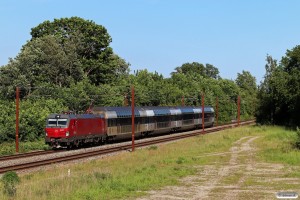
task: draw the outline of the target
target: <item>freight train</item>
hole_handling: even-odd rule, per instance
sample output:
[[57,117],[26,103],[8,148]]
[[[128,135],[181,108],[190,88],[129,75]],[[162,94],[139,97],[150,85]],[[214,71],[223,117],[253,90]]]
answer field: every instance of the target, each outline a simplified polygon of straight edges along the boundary
[[[45,142],[53,148],[65,147],[70,148],[92,143],[97,144],[101,144],[108,140],[119,138],[131,138],[132,128],[132,114],[131,107],[93,107],[90,114],[74,114],[70,113],[60,114],[50,114],[47,119],[45,130]],[[183,107],[135,107],[134,114],[135,120],[135,131],[136,135],[146,135],[172,132],[190,130],[197,128],[202,127],[202,107],[191,107],[185,106]],[[214,109],[209,106],[204,106],[204,127],[212,127],[214,123]]]

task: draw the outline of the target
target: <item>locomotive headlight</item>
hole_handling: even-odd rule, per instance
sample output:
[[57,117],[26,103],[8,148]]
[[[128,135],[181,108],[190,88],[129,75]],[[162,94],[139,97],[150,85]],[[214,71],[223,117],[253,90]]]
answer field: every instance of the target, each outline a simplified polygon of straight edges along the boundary
[[67,138],[69,136],[69,132],[67,130],[66,135]]

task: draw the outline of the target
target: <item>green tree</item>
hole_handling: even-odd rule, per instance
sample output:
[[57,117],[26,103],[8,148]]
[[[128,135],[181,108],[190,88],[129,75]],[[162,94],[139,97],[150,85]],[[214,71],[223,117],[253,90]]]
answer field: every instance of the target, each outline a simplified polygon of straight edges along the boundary
[[174,74],[179,73],[186,74],[190,73],[199,74],[203,76],[205,75],[205,66],[203,64],[195,62],[191,63],[185,63],[180,66],[175,68],[175,72],[171,73]]
[[60,87],[68,87],[73,82],[77,82],[83,79],[83,71],[78,62],[75,50],[74,49],[71,44],[66,44],[63,48],[58,42],[56,38],[52,36],[46,36],[30,41],[22,47],[22,49],[18,56],[13,60],[11,60],[9,64],[1,69],[0,74],[0,85],[7,87],[5,92],[11,97],[14,92],[16,86],[21,86],[27,89],[27,93],[22,93],[22,97],[30,94],[31,90],[28,88],[35,88],[44,83],[48,83],[57,85]]
[[256,118],[259,123],[274,123],[273,117],[275,113],[275,107],[273,102],[274,94],[273,94],[274,89],[272,86],[271,82],[273,78],[275,70],[278,69],[277,60],[273,59],[271,55],[267,55],[266,60],[267,64],[265,66],[266,73],[263,81],[259,87],[258,96],[258,107],[256,115]]
[[220,78],[218,68],[217,68],[210,64],[206,64],[205,67],[203,64],[196,62],[192,62],[194,63],[184,63],[182,66],[178,67],[175,68],[175,72],[172,72],[171,75],[178,74],[178,73],[187,74],[196,74],[200,75],[204,77],[218,79]]
[[4,141],[8,141],[14,138],[15,136],[15,106],[14,102],[6,100],[0,100],[0,110],[1,108],[0,117],[0,143]]
[[56,19],[52,22],[46,21],[33,28],[31,32],[32,40],[49,35],[53,36],[57,39],[59,44],[63,46],[70,43],[73,44],[75,51],[78,57],[78,62],[80,63],[85,75],[94,83],[98,85],[105,83],[110,83],[116,80],[120,74],[128,73],[128,63],[113,53],[112,48],[108,46],[112,40],[106,29],[102,26],[97,24],[92,21],[87,20],[77,17],[73,17],[69,18]]
[[218,83],[222,91],[221,96],[218,96],[219,100],[219,112],[220,120],[224,122],[229,122],[230,120],[237,119],[237,101],[238,97],[240,94],[240,90],[238,86],[236,85],[234,81],[226,79],[222,79],[218,81]]
[[[20,118],[19,133],[21,141],[33,141],[39,138],[44,136],[45,121],[47,117],[50,113],[59,113],[67,109],[66,107],[62,105],[62,100],[56,100],[47,98],[37,97],[33,95],[31,97],[20,102]],[[5,100],[0,100],[0,107],[1,111],[0,116],[0,143],[6,141],[13,141],[15,138],[15,103],[12,101]]]
[[300,109],[297,110],[298,106],[299,92],[299,78],[300,73],[296,66],[292,69],[288,62],[285,62],[289,59],[290,51],[288,51],[285,57],[282,58],[281,65],[277,65],[277,62],[271,56],[267,56],[266,73],[264,80],[260,85],[258,94],[259,106],[257,110],[257,118],[258,122],[263,123],[267,123],[283,125],[295,126],[300,124],[299,118],[296,113],[300,111]]
[[287,56],[282,57],[281,64],[284,66],[284,70],[287,72],[291,72],[293,69],[300,70],[300,45],[296,45],[292,50],[287,50],[286,55]]
[[256,95],[255,94],[257,90],[256,82],[256,78],[254,76],[253,77],[249,71],[244,71],[243,69],[242,73],[238,73],[235,81],[238,86],[242,89],[248,92],[252,95]]
[[83,19],[78,17],[72,17],[70,18],[66,18],[56,19],[52,22],[48,21],[48,20],[31,29],[32,40],[48,35],[52,35],[56,37],[62,45],[68,42],[75,37],[77,42],[77,48],[78,54],[82,57],[86,57],[87,59],[91,59],[98,58],[107,48],[112,40],[105,27],[98,25],[92,21]]
[[6,98],[13,99],[15,96],[15,87],[18,86],[23,88],[21,95],[22,99],[34,91],[34,90],[42,85],[48,84],[66,88],[70,87],[78,82],[88,79],[90,83],[98,86],[102,84],[110,84],[116,82],[124,76],[128,75],[129,64],[117,55],[113,53],[112,49],[108,46],[111,41],[111,39],[104,27],[93,22],[76,17],[69,18],[55,19],[54,22],[45,21],[31,30],[32,39],[25,44],[16,58],[10,60],[8,64],[0,69],[1,98]]
[[235,81],[239,88],[240,88],[241,104],[241,114],[245,120],[246,119],[247,119],[254,116],[257,106],[257,91],[256,78],[249,73],[251,72],[245,71],[243,69],[242,73],[238,73]]
[[19,69],[16,63],[11,59],[10,58],[9,64],[0,68],[0,92],[1,90],[0,95],[1,99],[13,99],[15,98],[15,94],[16,88],[15,90],[16,85],[28,85],[28,82],[25,76],[21,73],[21,69]]
[[210,78],[217,79],[221,78],[220,77],[218,68],[217,68],[214,66],[210,64],[206,64],[205,71],[205,75]]
[[129,76],[129,82],[127,82],[127,85],[131,85],[133,84],[135,88],[135,94],[136,98],[135,99],[136,105],[143,106],[157,106],[163,104],[161,103],[166,101],[163,94],[162,89],[164,86],[164,79],[162,75],[160,75],[156,72],[153,73],[146,70],[141,70],[139,71],[138,71],[134,74]]
[[288,105],[286,105],[289,117],[289,124],[295,126],[300,126],[300,118],[299,114],[300,110],[300,45],[296,45],[292,50],[287,50],[286,55],[282,58],[281,63],[283,67],[283,71],[287,73],[288,73],[288,78],[284,80],[287,81],[286,86],[285,88],[281,88],[285,91],[285,96],[286,96],[285,100],[287,104]]

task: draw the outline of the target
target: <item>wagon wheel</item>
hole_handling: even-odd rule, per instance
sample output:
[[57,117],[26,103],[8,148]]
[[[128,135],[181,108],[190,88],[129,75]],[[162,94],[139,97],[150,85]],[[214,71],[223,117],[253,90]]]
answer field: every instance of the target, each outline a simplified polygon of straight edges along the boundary
[[73,144],[71,142],[68,146],[67,144],[67,149],[69,150],[73,149]]
[[74,142],[74,146],[77,148],[79,148],[80,143],[79,140],[75,140]]

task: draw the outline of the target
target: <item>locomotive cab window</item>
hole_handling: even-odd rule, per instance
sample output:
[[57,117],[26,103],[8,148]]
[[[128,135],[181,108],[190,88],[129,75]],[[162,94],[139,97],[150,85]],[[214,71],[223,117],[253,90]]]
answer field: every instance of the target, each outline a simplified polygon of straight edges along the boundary
[[67,119],[48,119],[47,126],[50,127],[66,127],[67,125]]

